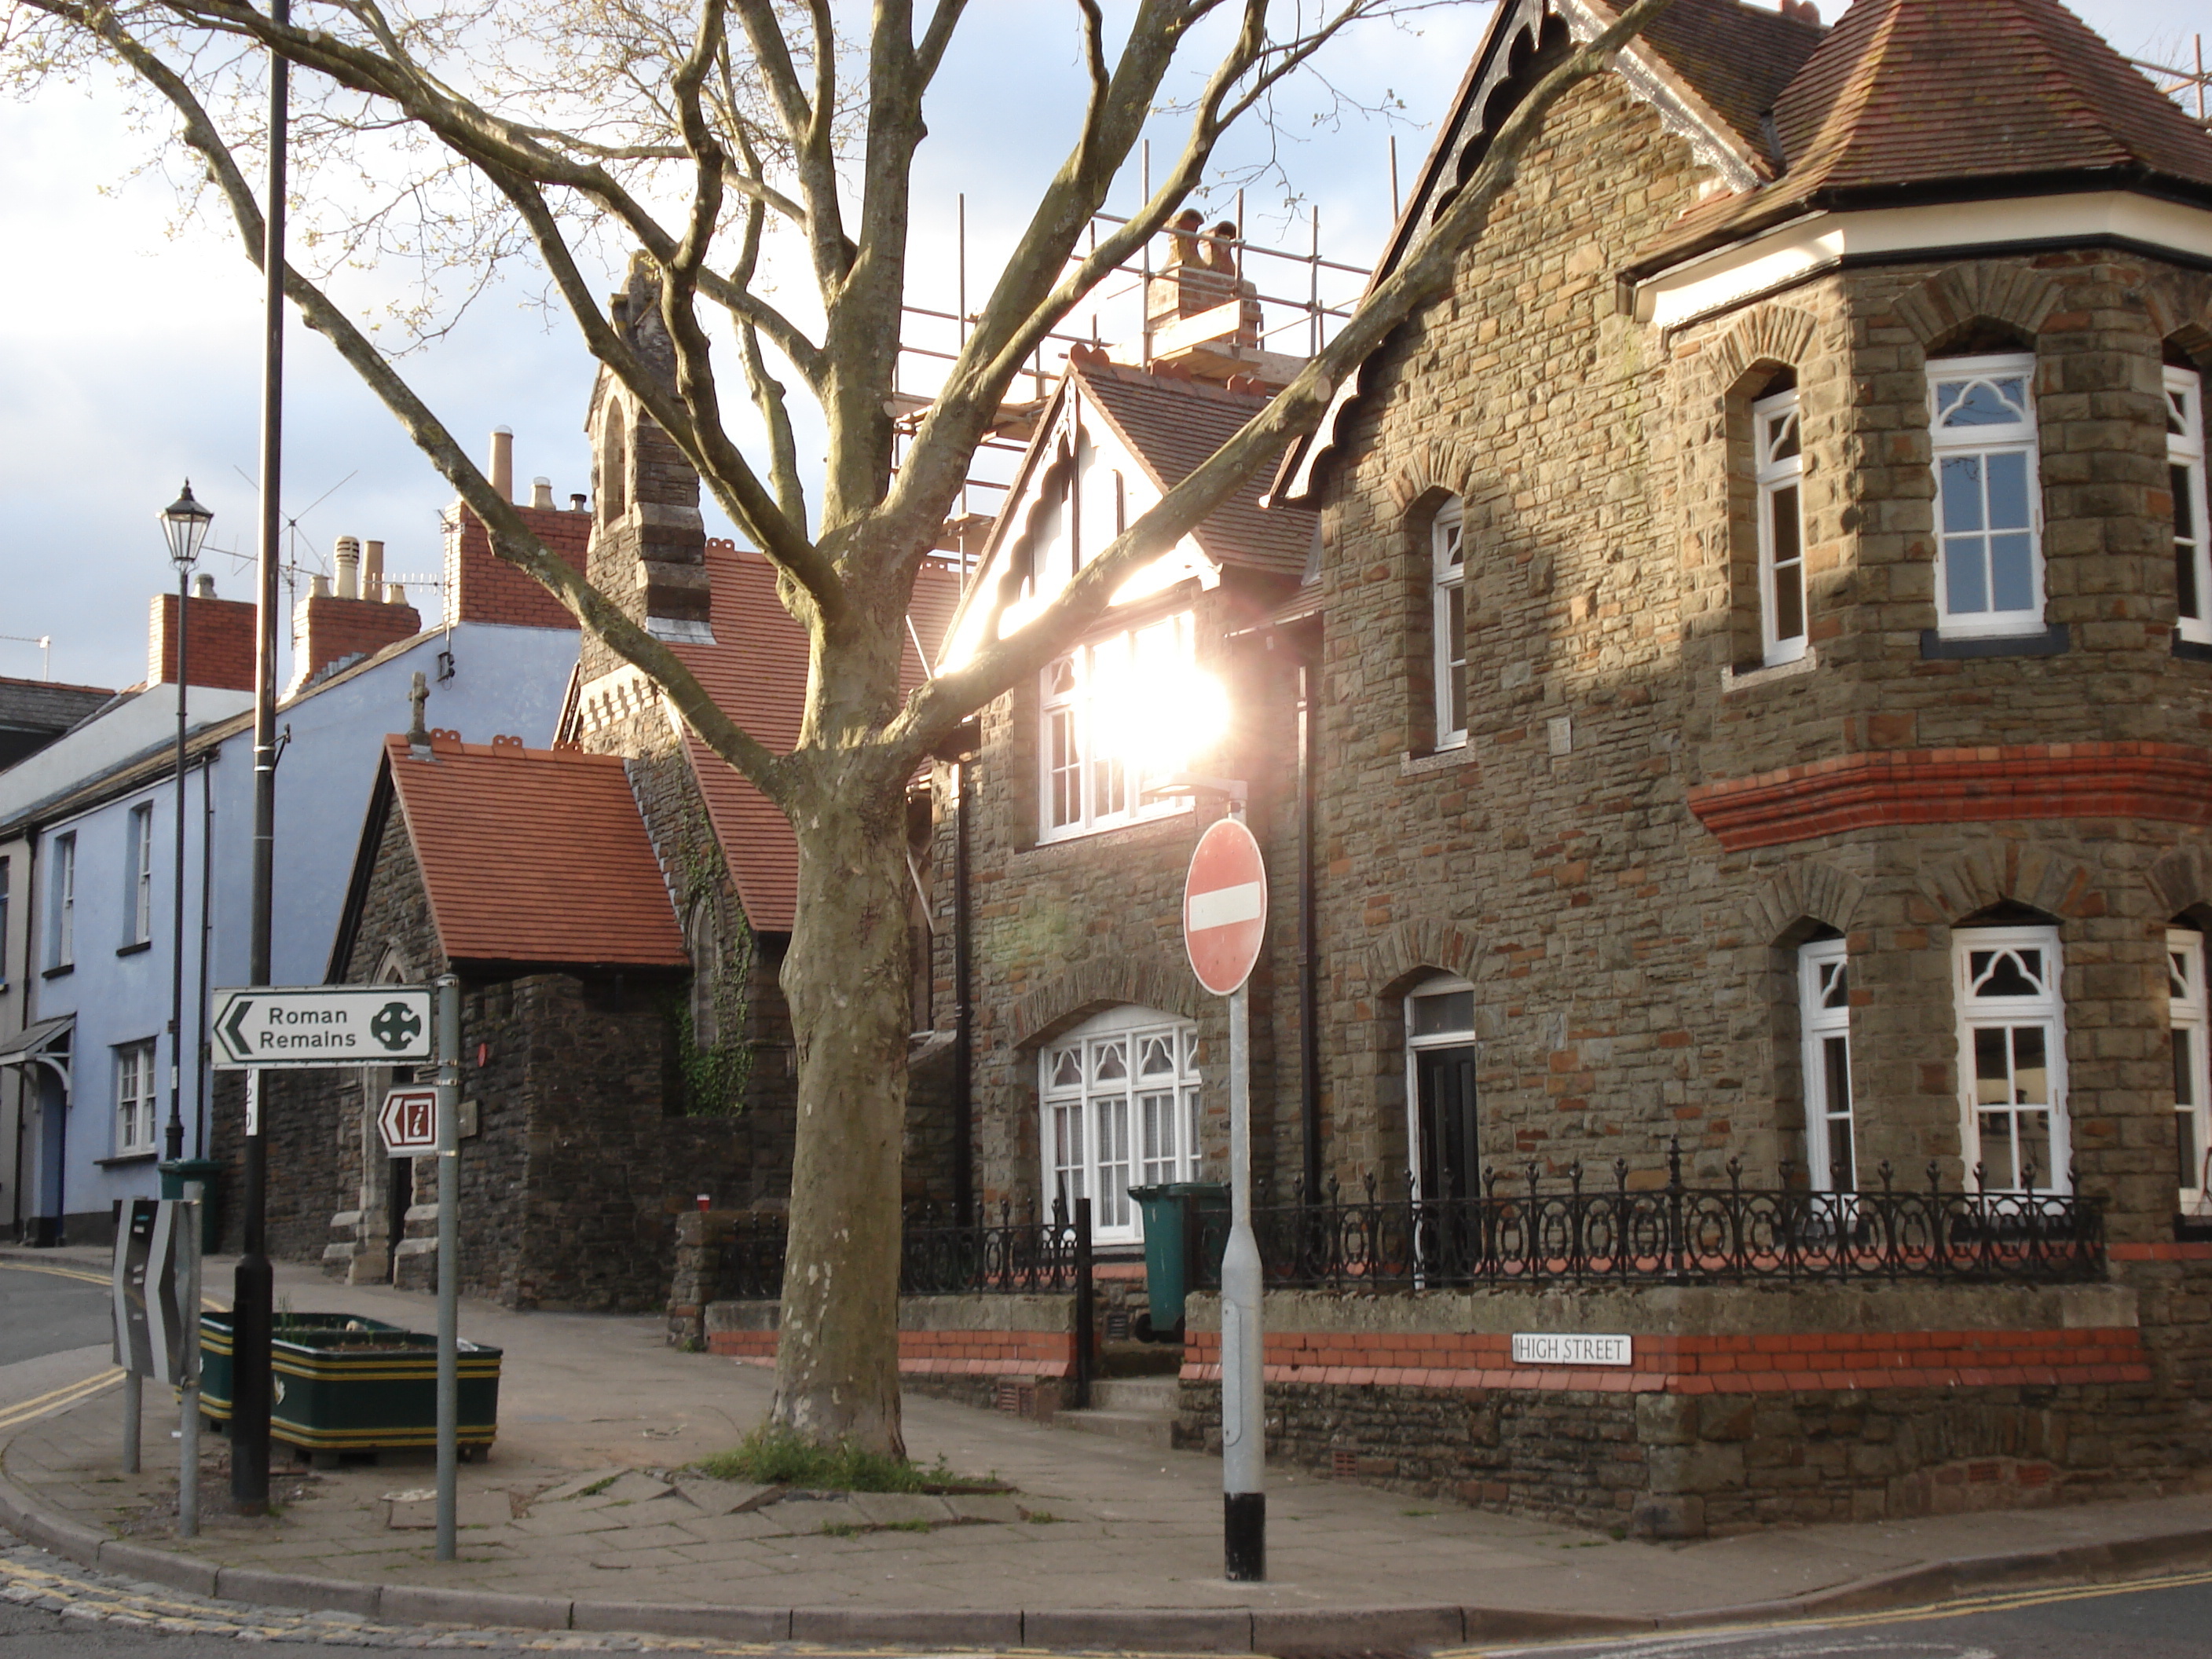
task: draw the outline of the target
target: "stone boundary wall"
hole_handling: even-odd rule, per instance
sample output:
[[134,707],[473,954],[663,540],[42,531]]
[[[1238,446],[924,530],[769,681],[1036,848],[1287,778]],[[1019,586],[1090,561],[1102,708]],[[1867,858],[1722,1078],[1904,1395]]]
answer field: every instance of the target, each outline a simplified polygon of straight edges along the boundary
[[[2102,1283],[2040,1286],[1956,1285],[1699,1286],[1424,1292],[1391,1296],[1274,1291],[1263,1308],[1270,1456],[1382,1485],[1656,1538],[1694,1537],[1778,1523],[1860,1520],[2212,1489],[2212,1473],[2190,1456],[2194,1368],[2167,1354],[2171,1331],[2139,1305],[2157,1289]],[[1178,1443],[1212,1451],[1219,1443],[1219,1307],[1212,1295],[1192,1297],[1176,1425]],[[1513,1331],[1628,1334],[1634,1363],[1621,1369],[1515,1365],[1510,1355]]]
[[[899,1372],[904,1388],[978,1407],[997,1406],[1044,1420],[1054,1413],[1073,1371],[1076,1352],[1073,1296],[969,1296],[902,1297]],[[780,1306],[771,1301],[708,1303],[702,1319],[706,1352],[747,1364],[773,1365],[778,1351]]]

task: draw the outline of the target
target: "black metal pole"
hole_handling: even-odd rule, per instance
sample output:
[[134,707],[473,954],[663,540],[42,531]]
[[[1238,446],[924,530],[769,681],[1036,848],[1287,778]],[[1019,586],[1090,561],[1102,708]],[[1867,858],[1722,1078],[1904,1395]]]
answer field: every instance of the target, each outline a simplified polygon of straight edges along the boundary
[[1300,1006],[1299,1049],[1303,1189],[1307,1203],[1319,1200],[1322,1166],[1317,981],[1315,792],[1319,725],[1315,703],[1320,669],[1311,659],[1302,659],[1297,669],[1297,789],[1298,911],[1297,961]]
[[177,723],[174,763],[176,814],[173,935],[170,1108],[165,1138],[167,1160],[173,1162],[183,1158],[184,1127],[181,1114],[181,1090],[185,1037],[183,1018],[186,793],[188,666],[187,611],[190,566],[179,564],[176,646]]
[[[258,987],[270,983],[276,744],[276,633],[281,531],[282,394],[289,64],[279,53],[270,58],[270,157],[264,246],[264,335],[255,689],[252,873],[249,982]],[[268,1505],[273,1272],[265,1253],[266,1167],[262,1073],[249,1071],[243,1165],[243,1253],[234,1273],[232,1495],[240,1513],[264,1514]],[[270,0],[270,21],[278,28],[289,26],[289,0]]]
[[963,1226],[975,1220],[973,1193],[973,1110],[972,1091],[973,1014],[971,991],[970,818],[972,810],[972,754],[957,760],[955,849],[953,967],[956,1024],[952,1091],[953,1167],[951,1176],[954,1214]]
[[1091,1198],[1082,1197],[1074,1201],[1075,1352],[1073,1381],[1073,1409],[1090,1408],[1096,1339],[1095,1286],[1093,1278],[1092,1208]]

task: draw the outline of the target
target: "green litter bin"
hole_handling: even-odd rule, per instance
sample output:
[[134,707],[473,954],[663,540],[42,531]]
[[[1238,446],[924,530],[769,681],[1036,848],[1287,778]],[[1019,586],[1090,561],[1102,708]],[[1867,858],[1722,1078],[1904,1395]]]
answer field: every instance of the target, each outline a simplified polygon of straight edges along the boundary
[[201,1246],[203,1256],[216,1255],[219,1237],[215,1201],[217,1179],[224,1167],[216,1160],[201,1158],[163,1161],[158,1166],[162,1199],[197,1199],[201,1204]]
[[1133,1331],[1141,1340],[1180,1344],[1183,1339],[1186,1295],[1195,1282],[1218,1283],[1227,1232],[1225,1224],[1206,1225],[1207,1217],[1227,1218],[1231,1209],[1230,1188],[1219,1182],[1175,1182],[1128,1189],[1142,1212],[1146,1266],[1147,1311],[1133,1322]]

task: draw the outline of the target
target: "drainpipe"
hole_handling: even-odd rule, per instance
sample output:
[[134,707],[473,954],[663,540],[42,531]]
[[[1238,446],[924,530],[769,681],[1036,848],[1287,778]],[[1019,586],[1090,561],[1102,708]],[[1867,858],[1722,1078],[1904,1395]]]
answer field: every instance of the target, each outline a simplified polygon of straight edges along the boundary
[[1297,675],[1298,762],[1297,766],[1298,927],[1297,962],[1300,1018],[1299,1051],[1303,1174],[1306,1200],[1316,1201],[1322,1186],[1320,1066],[1319,1062],[1314,781],[1317,769],[1318,727],[1314,708],[1318,665],[1301,651]]
[[970,827],[974,753],[963,754],[956,763],[955,911],[953,943],[956,1018],[956,1040],[953,1060],[953,1203],[956,1216],[963,1226],[973,1219],[973,1109],[972,1090],[973,1017],[971,950]]
[[192,1024],[194,1035],[195,1075],[194,1158],[207,1158],[210,1052],[207,1033],[209,969],[211,934],[210,892],[211,886],[214,808],[211,787],[211,768],[222,750],[218,745],[205,751],[200,769],[203,789],[202,868],[198,963]]

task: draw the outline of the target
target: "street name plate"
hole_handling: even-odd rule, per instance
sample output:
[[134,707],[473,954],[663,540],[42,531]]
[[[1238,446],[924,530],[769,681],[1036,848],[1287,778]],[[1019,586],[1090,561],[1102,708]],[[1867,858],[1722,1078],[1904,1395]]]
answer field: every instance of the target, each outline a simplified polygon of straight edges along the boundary
[[419,1062],[432,1060],[431,994],[428,987],[380,986],[240,988],[217,991],[213,1023],[216,1068],[319,1067]]
[[1517,1364],[1629,1367],[1632,1363],[1632,1340],[1630,1335],[1553,1333],[1514,1333],[1511,1340],[1512,1360]]

